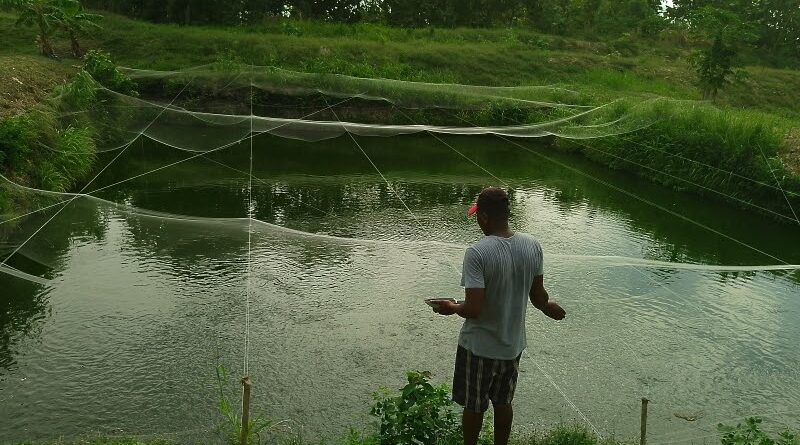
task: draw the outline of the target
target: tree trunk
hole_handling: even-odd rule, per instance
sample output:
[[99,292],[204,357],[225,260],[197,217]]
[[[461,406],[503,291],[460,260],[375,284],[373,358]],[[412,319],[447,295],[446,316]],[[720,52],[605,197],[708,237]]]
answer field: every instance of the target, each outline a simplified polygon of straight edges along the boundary
[[41,54],[47,57],[56,58],[54,51],[47,35],[47,28],[43,20],[40,18],[38,21],[39,30],[39,34],[37,38]]
[[71,49],[74,57],[79,58],[77,59],[82,59],[84,55],[84,52],[80,45],[77,37],[74,32],[70,31],[69,36],[71,44]]

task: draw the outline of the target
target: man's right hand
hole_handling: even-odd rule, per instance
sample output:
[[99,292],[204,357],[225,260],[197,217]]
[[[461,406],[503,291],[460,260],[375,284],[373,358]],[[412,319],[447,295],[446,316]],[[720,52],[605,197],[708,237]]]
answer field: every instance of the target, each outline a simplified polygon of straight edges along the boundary
[[438,314],[447,316],[455,314],[458,308],[458,303],[452,301],[445,300],[438,302],[432,306],[433,311]]
[[550,300],[542,310],[545,315],[555,320],[563,320],[566,315],[566,311],[555,302]]

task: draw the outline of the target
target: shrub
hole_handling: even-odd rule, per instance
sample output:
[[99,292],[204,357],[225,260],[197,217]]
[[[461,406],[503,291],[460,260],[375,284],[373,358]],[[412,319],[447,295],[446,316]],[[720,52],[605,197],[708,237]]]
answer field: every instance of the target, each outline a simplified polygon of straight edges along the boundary
[[752,417],[746,419],[744,424],[739,423],[735,427],[718,424],[718,429],[722,433],[721,442],[722,445],[800,445],[800,438],[788,431],[783,431],[775,439],[761,429],[760,426],[762,422],[762,418]]
[[61,86],[56,88],[55,94],[58,99],[71,110],[80,109],[85,109],[92,105],[96,101],[97,95],[97,83],[89,73],[85,71],[80,71],[74,80]]
[[107,88],[123,94],[132,95],[137,95],[137,87],[135,82],[130,79],[127,75],[123,74],[113,62],[109,54],[99,50],[91,50],[85,55],[83,69],[87,72],[98,82]]
[[0,122],[0,165],[10,170],[16,169],[22,161],[28,157],[30,152],[30,147],[34,145],[37,139],[35,126],[32,117],[29,115],[23,114],[6,119]]
[[461,425],[453,410],[448,388],[444,386],[433,386],[429,381],[431,375],[427,372],[407,372],[408,384],[402,388],[398,396],[384,390],[375,394],[376,402],[370,413],[379,420],[378,440],[381,445],[402,445],[421,444],[425,445],[442,444],[455,444],[461,442]]

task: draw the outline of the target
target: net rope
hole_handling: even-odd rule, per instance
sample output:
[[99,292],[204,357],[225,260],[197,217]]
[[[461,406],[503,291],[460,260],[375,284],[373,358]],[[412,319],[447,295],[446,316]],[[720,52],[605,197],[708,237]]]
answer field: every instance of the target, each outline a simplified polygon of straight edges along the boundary
[[754,251],[784,264],[789,263],[775,256],[745,242],[726,234],[686,216],[651,201],[638,195],[580,170],[541,153],[536,152],[514,140],[501,135],[495,136],[522,149],[536,155],[562,167],[617,191],[683,220],[750,249]]
[[[135,138],[128,143],[128,145],[124,148],[92,178],[91,178],[73,198],[68,201],[61,207],[47,220],[25,240],[21,243],[7,256],[0,262],[0,266],[5,266],[8,260],[18,252],[32,239],[54,219],[71,203],[83,192],[105,171],[132,145],[135,140]],[[176,100],[191,83],[191,81],[186,83],[177,95],[173,98],[172,103]],[[145,130],[161,116],[160,112],[150,123],[145,129]]]

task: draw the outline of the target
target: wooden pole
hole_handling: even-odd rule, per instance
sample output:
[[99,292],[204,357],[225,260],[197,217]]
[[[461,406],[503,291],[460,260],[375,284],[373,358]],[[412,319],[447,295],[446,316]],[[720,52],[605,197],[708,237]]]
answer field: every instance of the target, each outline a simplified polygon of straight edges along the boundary
[[646,445],[646,438],[647,418],[648,398],[642,398],[641,417],[641,428],[640,445]]
[[248,441],[249,431],[250,409],[251,388],[252,384],[248,375],[242,378],[241,382],[243,386],[242,409],[241,426],[240,441],[240,445],[247,445]]

